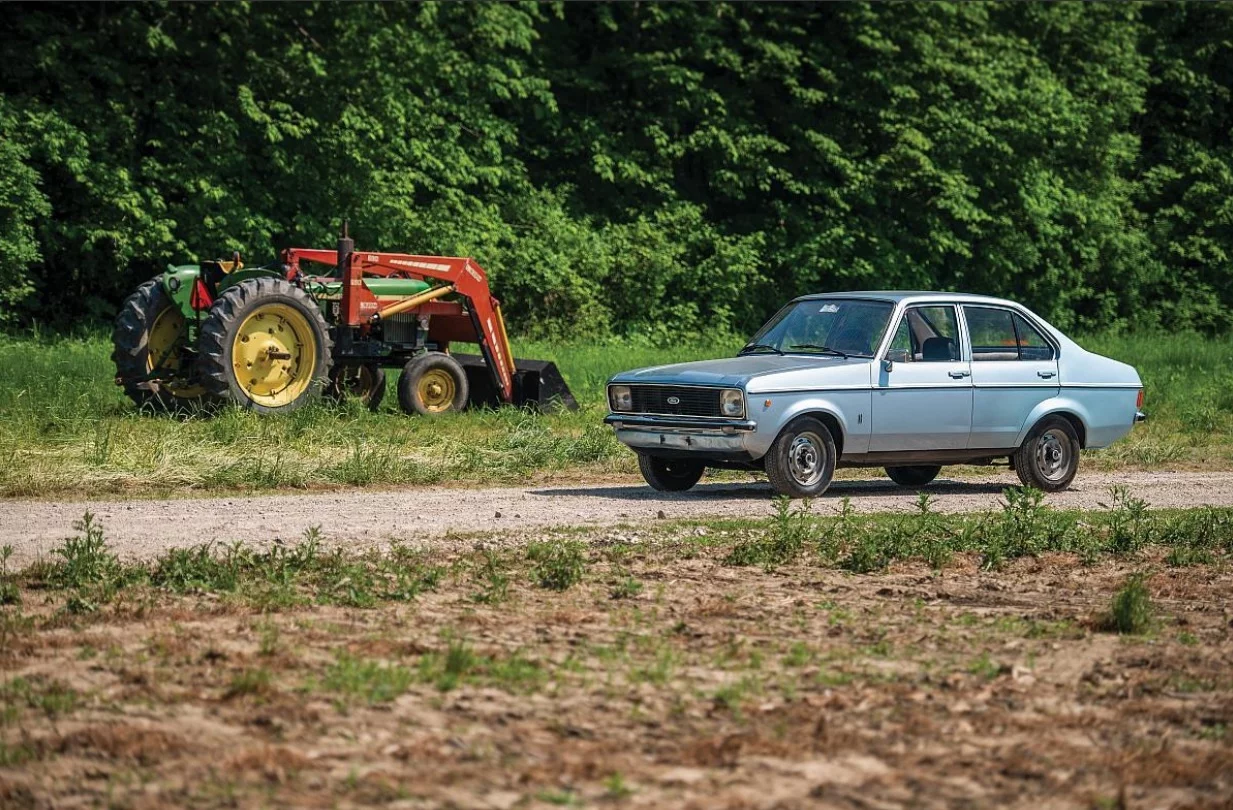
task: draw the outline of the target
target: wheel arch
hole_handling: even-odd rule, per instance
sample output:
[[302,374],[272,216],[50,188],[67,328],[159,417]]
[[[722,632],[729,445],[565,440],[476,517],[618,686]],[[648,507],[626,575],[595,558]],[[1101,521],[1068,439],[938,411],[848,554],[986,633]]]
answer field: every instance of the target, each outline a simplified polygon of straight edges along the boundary
[[1078,435],[1081,449],[1087,447],[1087,440],[1089,419],[1084,408],[1077,402],[1068,398],[1053,398],[1038,405],[1028,416],[1021,428],[1015,442],[1015,447],[1020,446],[1026,438],[1029,432],[1043,419],[1051,416],[1055,416],[1063,418],[1070,422]]
[[816,419],[826,426],[831,435],[836,447],[836,458],[842,457],[846,432],[844,423],[836,413],[825,408],[815,406],[813,407],[805,407],[793,412],[785,419],[774,437],[777,439],[790,424],[800,418],[807,417]]

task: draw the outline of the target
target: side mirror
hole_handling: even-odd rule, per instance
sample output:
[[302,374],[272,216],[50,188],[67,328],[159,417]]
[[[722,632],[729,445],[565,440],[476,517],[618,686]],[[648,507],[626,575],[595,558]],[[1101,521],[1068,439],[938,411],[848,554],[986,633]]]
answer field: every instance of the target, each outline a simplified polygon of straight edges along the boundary
[[887,373],[892,372],[894,365],[893,361],[889,358],[884,358],[881,363],[882,370]]

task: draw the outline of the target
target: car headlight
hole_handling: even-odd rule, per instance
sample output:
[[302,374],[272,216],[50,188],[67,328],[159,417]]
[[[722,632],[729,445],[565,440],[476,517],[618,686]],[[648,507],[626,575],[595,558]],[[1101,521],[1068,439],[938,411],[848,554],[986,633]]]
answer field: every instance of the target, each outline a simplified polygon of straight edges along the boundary
[[724,416],[735,417],[743,417],[745,412],[743,392],[738,389],[726,389],[721,392],[720,402],[721,408],[721,412]]
[[610,406],[613,411],[632,411],[633,409],[631,388],[629,386],[621,385],[613,385],[608,388],[609,394]]

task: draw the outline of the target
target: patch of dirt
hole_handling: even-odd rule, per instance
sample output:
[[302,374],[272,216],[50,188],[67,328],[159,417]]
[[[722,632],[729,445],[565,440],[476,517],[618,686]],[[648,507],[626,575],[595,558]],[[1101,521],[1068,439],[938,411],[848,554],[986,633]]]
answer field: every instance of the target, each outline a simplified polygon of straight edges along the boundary
[[[392,538],[437,546],[450,543],[450,535],[494,531],[515,534],[559,526],[632,525],[661,519],[766,517],[774,513],[770,490],[764,483],[705,483],[686,493],[659,493],[640,483],[483,489],[421,488],[388,491],[352,490],[322,494],[243,496],[153,501],[0,501],[0,545],[13,545],[15,552],[11,564],[21,565],[46,556],[74,532],[73,524],[88,510],[105,529],[108,542],[123,558],[150,558],[171,547],[240,541],[257,546],[294,542],[314,526],[329,540],[352,548],[383,545]],[[1057,509],[1094,509],[1110,502],[1109,487],[1121,483],[1154,508],[1233,504],[1233,473],[1124,472],[1112,474],[1082,471],[1069,490],[1048,496],[1047,503]],[[846,496],[857,512],[913,512],[919,493],[874,476],[874,471],[850,471],[867,476],[860,480],[837,480],[815,507],[820,514],[837,508]],[[933,509],[944,512],[971,512],[997,508],[1005,488],[1020,483],[1011,473],[956,478],[943,476],[925,490],[935,497]]]
[[[1233,631],[1228,605],[1233,573],[1216,565],[1162,570],[1158,555],[1086,566],[1066,554],[1020,560],[1001,571],[982,571],[965,555],[939,573],[913,562],[859,577],[802,561],[772,572],[724,566],[722,545],[613,547],[593,534],[583,583],[559,593],[534,587],[521,554],[505,556],[508,597],[495,605],[476,600],[482,577],[474,554],[453,556],[441,584],[410,602],[381,603],[368,610],[309,605],[261,615],[206,595],[149,594],[140,611],[124,609],[64,620],[54,596],[23,593],[36,625],[0,655],[0,684],[23,683],[0,693],[0,803],[5,806],[390,807],[538,808],[565,805],[704,808],[881,807],[1226,807],[1233,792]],[[1090,629],[1130,572],[1146,567],[1156,608],[1155,631],[1143,637],[1116,637]],[[633,578],[642,586],[614,599],[614,587]]]

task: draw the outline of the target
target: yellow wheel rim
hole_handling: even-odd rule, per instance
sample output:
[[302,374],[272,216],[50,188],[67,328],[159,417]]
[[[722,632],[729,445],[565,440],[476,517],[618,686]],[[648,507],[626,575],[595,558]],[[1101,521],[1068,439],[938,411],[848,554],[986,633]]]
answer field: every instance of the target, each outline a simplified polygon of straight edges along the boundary
[[452,406],[457,390],[454,378],[446,371],[442,369],[430,369],[423,374],[418,382],[417,389],[418,396],[425,409],[431,412],[441,412],[449,410]]
[[[186,337],[186,322],[180,311],[175,306],[168,306],[157,315],[151,325],[147,338],[147,371],[152,371],[156,368],[169,370],[178,374],[181,369],[181,359],[178,349]],[[164,384],[170,394],[179,398],[191,399],[201,397],[205,392],[203,386],[178,384],[174,381],[168,381]]]
[[294,402],[308,390],[315,372],[317,343],[315,334],[306,316],[290,305],[270,304],[260,307],[246,318],[240,326],[233,341],[232,364],[237,384],[254,403],[271,408],[286,406]]

